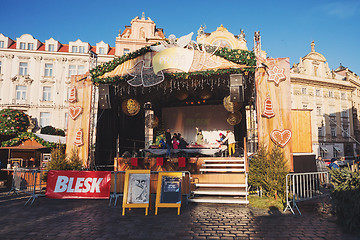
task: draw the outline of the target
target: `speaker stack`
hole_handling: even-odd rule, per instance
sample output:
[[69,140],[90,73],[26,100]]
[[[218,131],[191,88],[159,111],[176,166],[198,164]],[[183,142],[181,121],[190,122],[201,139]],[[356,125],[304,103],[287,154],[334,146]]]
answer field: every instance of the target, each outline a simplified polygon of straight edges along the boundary
[[243,102],[244,100],[244,88],[243,75],[241,74],[231,74],[230,77],[230,101],[233,102]]
[[111,108],[110,97],[110,92],[109,88],[110,88],[109,84],[101,84],[99,87],[99,108],[102,109],[109,109]]

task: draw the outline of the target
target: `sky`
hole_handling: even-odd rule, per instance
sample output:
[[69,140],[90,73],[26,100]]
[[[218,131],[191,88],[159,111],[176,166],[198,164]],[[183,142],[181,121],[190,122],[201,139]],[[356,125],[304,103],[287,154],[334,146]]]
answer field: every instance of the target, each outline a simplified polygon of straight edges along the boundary
[[177,1],[148,1],[138,0],[134,1],[112,0],[97,1],[93,0],[54,0],[38,1],[19,0],[15,1],[0,0],[0,33],[15,40],[23,34],[28,33],[43,42],[51,37],[64,44],[79,39],[94,45],[102,40],[111,46],[115,47],[115,40],[120,28],[122,32],[126,25],[130,25],[131,20],[137,16],[141,17],[143,12],[155,22],[158,28],[163,28],[166,36],[173,34],[180,37],[194,31],[193,40],[196,40],[196,33],[201,25],[207,26],[205,32],[212,32],[222,24],[232,33],[236,35],[240,33],[240,29],[244,29],[248,49],[252,50],[254,31],[260,31],[262,43],[262,49],[266,51],[269,57],[289,57],[291,65],[299,62],[299,58],[309,53],[311,41],[315,40],[315,50],[324,55],[331,69],[335,69],[341,64],[360,76],[360,0],[333,0],[271,1],[267,0],[247,1],[238,0],[232,1],[225,0],[221,1],[206,0],[208,1],[187,0]]

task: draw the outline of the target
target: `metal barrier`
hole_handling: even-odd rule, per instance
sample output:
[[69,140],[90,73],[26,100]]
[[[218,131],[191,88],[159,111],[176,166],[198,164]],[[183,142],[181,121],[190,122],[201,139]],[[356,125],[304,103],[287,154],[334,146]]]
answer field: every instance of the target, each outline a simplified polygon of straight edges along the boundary
[[[125,180],[125,171],[112,171],[111,173],[112,175],[111,192],[109,200],[109,207],[112,203],[112,201],[114,201],[113,206],[116,206],[118,198],[122,196],[123,196],[123,191]],[[186,196],[186,202],[187,204],[191,193],[191,173],[188,171],[179,171],[177,172],[182,172],[183,177],[183,181],[184,183],[188,182],[188,183],[187,187],[182,189],[182,196]],[[156,193],[156,183],[158,179],[158,175],[159,171],[151,171],[150,185],[151,187],[151,193],[154,194]]]
[[[297,205],[297,202],[323,197],[328,195],[326,189],[330,183],[329,174],[328,172],[313,172],[311,173],[293,173],[287,174],[286,179],[286,199],[287,203],[284,213],[288,209],[295,215],[293,208],[296,208],[300,215],[302,215]],[[292,203],[293,206],[291,206],[291,201]]]
[[39,197],[40,196],[45,196],[44,190],[45,190],[46,185],[43,181],[43,175],[46,170],[32,170],[20,168],[15,168],[13,174],[13,178],[11,190],[8,192],[8,196],[12,191],[14,195],[20,192],[31,195],[30,197],[24,205],[25,206],[26,205],[31,201],[30,205],[32,205],[35,199]]

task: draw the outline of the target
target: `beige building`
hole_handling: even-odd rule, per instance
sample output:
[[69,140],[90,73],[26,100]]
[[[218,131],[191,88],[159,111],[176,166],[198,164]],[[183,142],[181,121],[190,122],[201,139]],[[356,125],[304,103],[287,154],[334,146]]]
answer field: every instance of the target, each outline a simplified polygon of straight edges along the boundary
[[291,69],[291,77],[292,109],[311,109],[311,119],[312,131],[313,151],[317,156],[321,155],[325,158],[331,158],[341,156],[354,156],[357,145],[356,140],[357,126],[354,130],[354,122],[358,121],[353,108],[354,106],[358,107],[360,103],[358,95],[359,90],[359,78],[344,72],[338,69],[334,71],[329,68],[325,57],[321,54],[315,51],[315,43],[311,42],[311,51],[296,64]]
[[63,129],[67,129],[67,121],[68,101],[70,79],[72,75],[83,74],[87,72],[92,62],[89,56],[89,50],[97,54],[97,63],[100,64],[112,60],[115,56],[119,56],[151,44],[161,39],[165,39],[162,29],[157,29],[155,23],[149,18],[145,19],[144,13],[141,18],[137,17],[131,21],[131,26],[126,26],[125,31],[117,36],[115,41],[116,47],[112,47],[102,41],[93,46],[86,42],[78,40],[64,44],[52,38],[48,39],[43,42],[35,38],[29,34],[24,34],[18,38],[11,39],[0,33],[0,109],[11,108],[22,110],[32,117],[36,124],[37,131],[42,127],[49,125]]

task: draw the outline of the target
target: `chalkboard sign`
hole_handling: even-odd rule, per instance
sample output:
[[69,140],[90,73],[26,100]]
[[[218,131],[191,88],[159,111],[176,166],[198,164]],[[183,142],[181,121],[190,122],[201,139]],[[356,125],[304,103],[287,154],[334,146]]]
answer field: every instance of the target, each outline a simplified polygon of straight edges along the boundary
[[182,178],[180,177],[162,176],[162,183],[161,196],[160,203],[181,203],[181,182]]
[[157,192],[156,199],[155,215],[157,215],[158,209],[160,207],[174,208],[178,208],[178,215],[180,214],[181,200],[182,195],[181,194],[182,172],[160,172],[158,178]]

